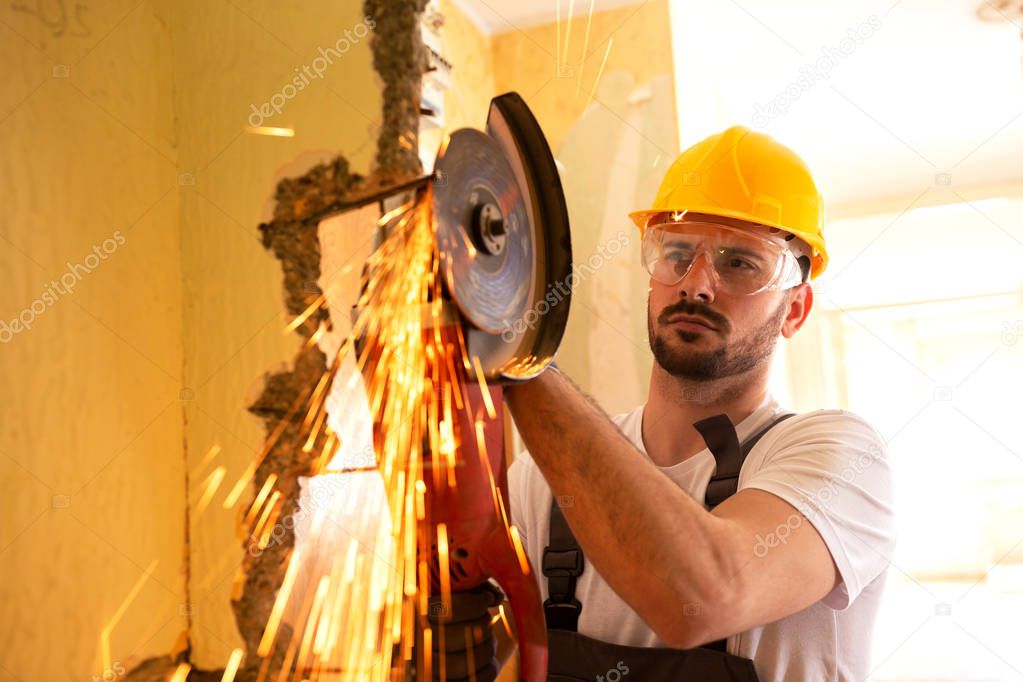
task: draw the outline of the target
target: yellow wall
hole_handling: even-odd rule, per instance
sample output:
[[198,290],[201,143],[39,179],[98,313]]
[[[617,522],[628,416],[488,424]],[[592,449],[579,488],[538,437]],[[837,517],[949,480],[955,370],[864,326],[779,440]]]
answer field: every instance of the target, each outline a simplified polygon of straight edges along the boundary
[[[80,263],[108,238],[124,240],[73,288],[37,313],[32,329],[0,338],[0,368],[8,393],[0,428],[0,558],[3,562],[0,681],[89,679],[180,648],[191,613],[193,661],[206,668],[221,666],[238,642],[228,592],[243,551],[234,534],[234,515],[220,507],[226,492],[263,441],[262,425],[245,411],[264,372],[291,358],[297,339],[283,335],[280,264],[259,244],[258,223],[270,216],[275,183],[341,151],[361,173],[369,170],[380,112],[380,87],[371,67],[367,33],[265,124],[294,126],[293,139],[243,134],[251,105],[266,101],[319,53],[362,21],[359,3],[315,2],[300,13],[271,2],[148,1],[91,3],[77,16],[71,3],[6,3],[0,10],[0,55],[7,67],[0,88],[0,178],[5,214],[0,229],[1,319],[9,321],[42,296],[71,263]],[[202,482],[220,465],[227,476],[204,515],[196,516]],[[194,472],[188,503],[192,510],[190,608],[186,597],[186,470]],[[124,605],[110,639],[110,660],[104,664],[99,635]],[[214,443],[223,447],[217,459],[200,469],[202,458]],[[69,7],[65,26],[57,24],[61,5]],[[15,7],[39,5],[41,15]]]
[[[552,148],[557,150],[571,128],[583,114],[606,52],[607,60],[603,72],[626,71],[632,75],[636,83],[645,83],[655,76],[672,73],[672,67],[667,0],[651,0],[645,3],[594,13],[585,54],[583,53],[588,17],[585,8],[589,3],[577,2],[571,28],[564,15],[561,28],[561,54],[558,60],[558,24],[554,22],[498,34],[493,39],[494,80],[497,91],[517,90],[527,101],[542,126]],[[607,53],[607,47],[610,40],[614,42]]]
[[[667,0],[652,0],[642,4],[594,13],[591,23],[582,7],[588,3],[578,2],[570,30],[566,15],[561,24],[561,59],[556,58],[559,31],[555,22],[511,30],[491,36],[484,34],[449,0],[440,0],[440,8],[445,20],[442,38],[446,58],[453,63],[453,84],[446,97],[447,131],[466,126],[481,128],[484,124],[490,100],[494,95],[513,90],[518,91],[528,103],[539,121],[552,149],[557,150],[572,127],[584,113],[606,52],[607,59],[603,72],[627,71],[637,83],[645,83],[655,76],[672,73]],[[607,52],[608,40],[614,40],[611,49]],[[591,26],[587,41],[587,22]]]
[[[0,372],[6,390],[0,425],[0,604],[0,680],[87,680],[141,657],[170,651],[186,626],[183,566],[185,498],[181,390],[182,361],[178,159],[172,97],[171,34],[162,4],[91,3],[82,23],[72,15],[60,36],[55,3],[39,3],[48,14],[36,16],[5,2],[0,9],[0,57],[6,68],[0,87],[0,184],[4,216],[0,228],[0,319],[9,321],[38,299],[35,325],[0,344]],[[66,295],[46,290],[73,264],[85,264],[91,253],[94,266]],[[110,661],[101,656],[101,631],[127,605],[110,636]],[[106,258],[96,263],[95,245]]]

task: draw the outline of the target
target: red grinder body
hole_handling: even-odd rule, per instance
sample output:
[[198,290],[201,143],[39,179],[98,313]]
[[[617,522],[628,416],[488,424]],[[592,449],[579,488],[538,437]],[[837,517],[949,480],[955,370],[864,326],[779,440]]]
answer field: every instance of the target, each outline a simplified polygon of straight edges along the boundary
[[[446,529],[451,592],[458,592],[474,588],[490,578],[494,578],[509,598],[519,645],[520,679],[529,682],[544,682],[547,670],[547,647],[546,628],[538,582],[521,545],[517,548],[506,523],[511,524],[506,468],[502,389],[497,384],[484,388],[472,380],[464,384],[466,409],[460,410],[455,418],[455,487],[449,486],[447,476],[436,468],[430,469],[431,456],[425,457],[426,510],[429,527],[422,537],[433,538],[430,561],[431,587],[436,593],[440,590],[440,564],[436,544],[438,525],[443,523]],[[495,417],[489,416],[483,394],[487,390],[495,412]],[[485,452],[479,446],[477,435],[477,419],[481,425]]]

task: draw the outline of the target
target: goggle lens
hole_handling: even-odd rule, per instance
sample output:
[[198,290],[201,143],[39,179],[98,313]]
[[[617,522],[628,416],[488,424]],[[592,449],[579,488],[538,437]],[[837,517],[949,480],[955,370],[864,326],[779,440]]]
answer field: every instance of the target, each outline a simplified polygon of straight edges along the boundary
[[644,233],[643,248],[643,262],[652,278],[669,286],[679,283],[690,271],[697,260],[703,255],[713,273],[717,287],[730,293],[742,295],[757,293],[764,290],[786,289],[802,282],[801,272],[795,257],[781,238],[777,240],[731,227],[702,223],[663,223],[648,227]]

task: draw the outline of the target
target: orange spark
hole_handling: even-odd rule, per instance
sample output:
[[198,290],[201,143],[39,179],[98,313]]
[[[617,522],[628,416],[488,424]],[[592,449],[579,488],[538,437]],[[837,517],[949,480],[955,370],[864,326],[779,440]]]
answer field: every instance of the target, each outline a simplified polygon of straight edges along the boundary
[[492,419],[496,418],[496,411],[492,401],[486,379],[478,356],[473,355],[472,359],[473,367],[474,367],[482,396],[488,416]]
[[594,97],[597,86],[601,79],[613,42],[613,35],[609,40],[601,65],[592,87],[590,95],[585,108],[589,107]]
[[238,670],[243,656],[243,650],[239,648],[235,648],[232,652],[224,671],[221,682],[234,682]]
[[194,511],[190,516],[193,527],[198,519],[205,511],[213,497],[216,493],[226,474],[226,467],[222,466],[218,466],[207,478],[204,482],[205,489],[195,507]]
[[519,560],[520,566],[524,575],[529,575],[531,571],[527,556],[523,548],[517,527],[513,525],[509,529],[514,549]]
[[180,663],[169,680],[169,682],[185,682],[191,669],[191,665],[187,663]]
[[297,328],[314,312],[325,303],[325,294],[320,294],[310,305],[284,328],[283,332],[285,335],[293,331]]
[[579,72],[577,80],[577,86],[575,96],[577,99],[581,85],[582,77],[586,60],[591,29],[592,20],[594,8],[594,0],[590,0],[590,4],[587,22],[586,34],[584,39],[583,56],[580,61]]
[[296,578],[301,563],[299,559],[301,555],[299,550],[296,550],[292,557],[278,593],[257,651],[258,656],[264,657],[268,655],[272,644],[276,637],[282,616]]

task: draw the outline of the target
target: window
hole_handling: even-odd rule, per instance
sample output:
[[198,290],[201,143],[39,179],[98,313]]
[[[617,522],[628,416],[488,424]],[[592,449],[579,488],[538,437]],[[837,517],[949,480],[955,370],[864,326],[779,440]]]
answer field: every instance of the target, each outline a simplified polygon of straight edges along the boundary
[[1023,674],[1023,655],[1016,640],[1023,601],[1023,390],[1023,234],[1023,199],[972,202],[858,218],[829,225],[828,239],[833,261],[817,285],[815,308],[807,324],[789,344],[783,361],[790,404],[801,411],[824,406],[850,409],[869,419],[888,441],[895,476],[900,542],[892,559],[884,601],[875,632],[872,680],[1016,680]]

